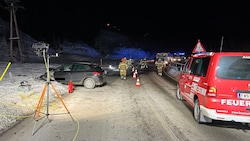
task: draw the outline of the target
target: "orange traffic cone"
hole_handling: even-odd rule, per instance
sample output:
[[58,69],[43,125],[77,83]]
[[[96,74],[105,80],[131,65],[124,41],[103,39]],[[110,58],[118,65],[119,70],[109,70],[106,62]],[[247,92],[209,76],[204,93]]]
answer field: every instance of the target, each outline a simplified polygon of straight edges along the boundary
[[136,73],[134,71],[133,75],[133,79],[136,79]]
[[136,86],[137,88],[141,86],[140,85],[139,77],[138,77],[136,82]]

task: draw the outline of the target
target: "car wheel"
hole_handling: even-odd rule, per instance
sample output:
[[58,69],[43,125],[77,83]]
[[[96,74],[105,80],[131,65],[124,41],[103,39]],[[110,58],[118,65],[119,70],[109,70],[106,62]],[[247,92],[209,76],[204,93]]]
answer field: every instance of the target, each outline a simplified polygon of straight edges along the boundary
[[92,78],[88,78],[84,80],[84,87],[86,87],[88,89],[93,89],[95,86],[95,82]]
[[179,84],[177,84],[176,95],[177,99],[179,100],[183,100],[183,99],[180,93],[180,89]]
[[201,118],[200,114],[201,114],[199,101],[198,98],[197,98],[194,103],[193,115],[195,120],[197,123],[201,123],[201,121],[200,116]]

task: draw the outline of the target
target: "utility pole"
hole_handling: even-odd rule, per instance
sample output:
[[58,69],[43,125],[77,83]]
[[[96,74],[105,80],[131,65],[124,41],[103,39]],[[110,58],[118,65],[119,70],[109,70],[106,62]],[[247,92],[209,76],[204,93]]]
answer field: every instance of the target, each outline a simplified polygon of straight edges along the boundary
[[225,36],[222,36],[220,49],[220,52],[222,52],[223,43],[224,37]]
[[[13,58],[13,41],[16,40],[18,45],[20,56],[21,61],[22,63],[24,62],[23,57],[21,46],[20,38],[19,33],[17,21],[16,16],[16,14],[15,14],[17,10],[20,6],[18,8],[17,3],[21,2],[18,0],[5,0],[6,4],[8,5],[8,9],[10,13],[10,39],[9,37],[10,43],[10,53],[11,61],[12,63],[14,59]],[[13,26],[13,19],[14,21],[15,31],[16,35],[14,38],[13,35],[14,37],[13,33],[14,35]]]

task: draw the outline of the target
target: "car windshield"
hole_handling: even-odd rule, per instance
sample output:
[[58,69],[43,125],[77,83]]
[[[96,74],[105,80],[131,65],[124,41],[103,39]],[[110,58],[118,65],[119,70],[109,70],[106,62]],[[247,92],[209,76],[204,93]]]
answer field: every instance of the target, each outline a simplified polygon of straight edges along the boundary
[[217,69],[217,77],[227,79],[245,80],[250,80],[250,58],[245,56],[227,56],[225,57],[221,57],[219,63],[219,65]]

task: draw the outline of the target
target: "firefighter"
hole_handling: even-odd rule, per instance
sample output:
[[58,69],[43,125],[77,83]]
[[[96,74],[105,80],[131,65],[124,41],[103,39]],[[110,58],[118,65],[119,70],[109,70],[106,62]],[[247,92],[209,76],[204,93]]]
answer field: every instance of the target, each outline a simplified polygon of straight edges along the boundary
[[158,59],[156,63],[157,69],[157,74],[161,76],[162,76],[163,67],[163,63],[162,59]]
[[122,58],[121,61],[118,66],[120,72],[120,76],[122,80],[125,80],[126,79],[126,75],[128,67],[128,64],[126,62],[126,58]]
[[146,58],[144,58],[140,60],[141,69],[142,69],[146,68],[147,70],[148,66],[147,63]]

